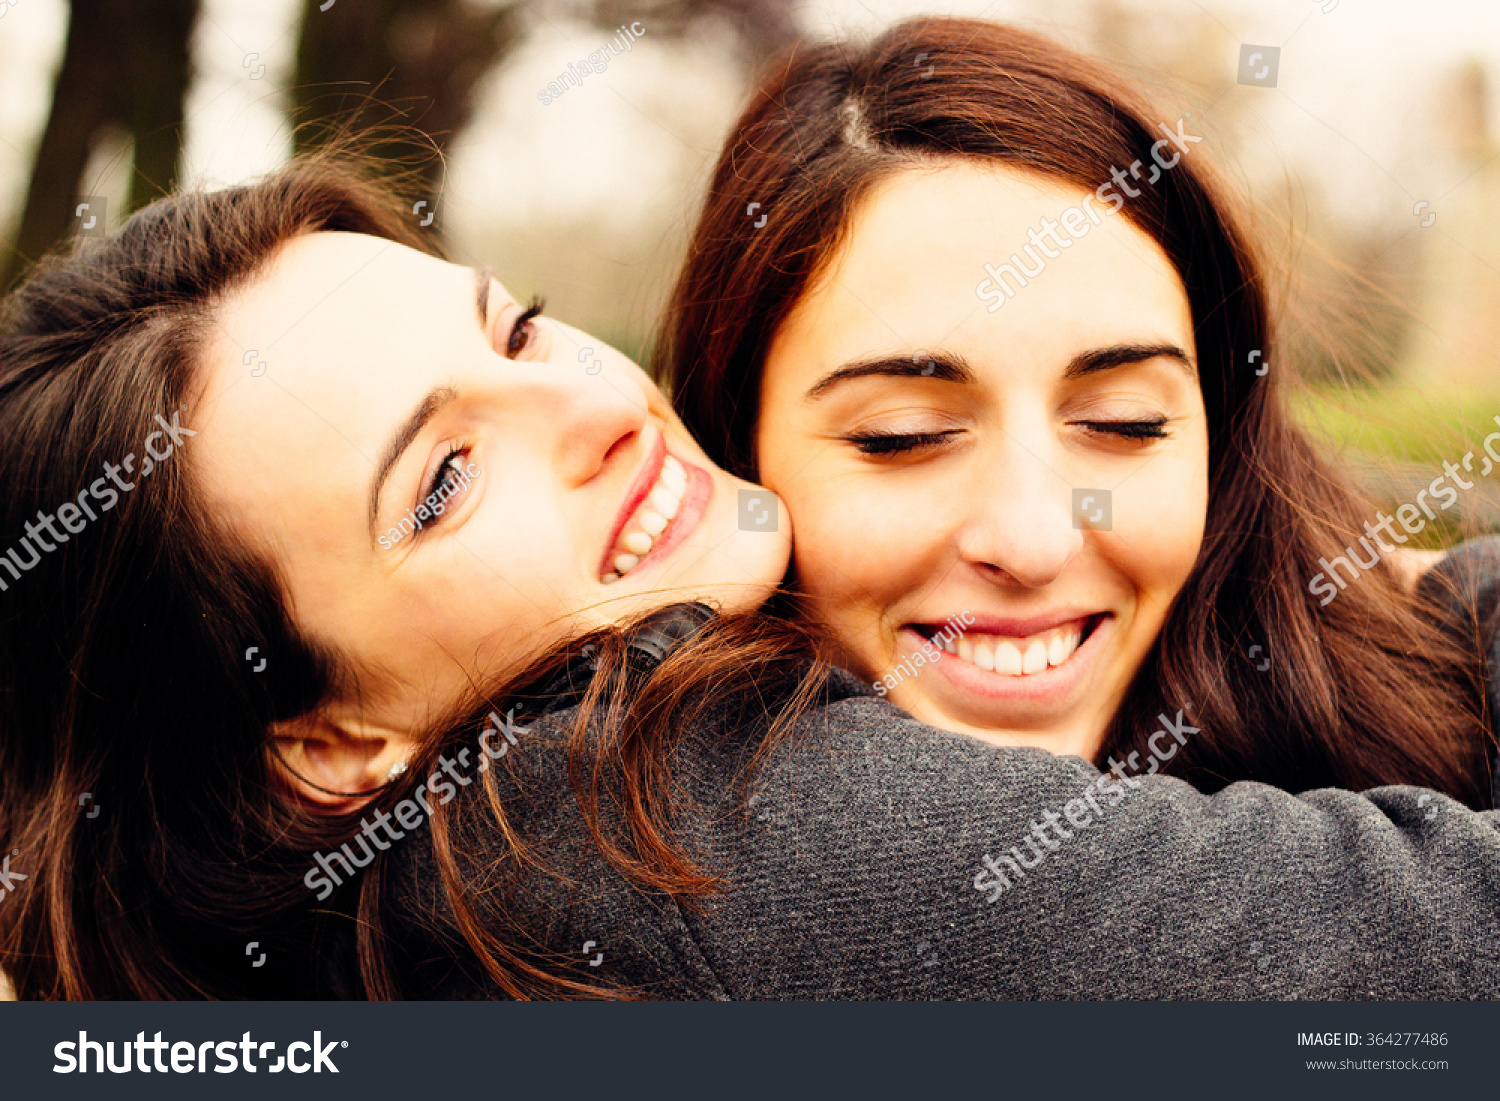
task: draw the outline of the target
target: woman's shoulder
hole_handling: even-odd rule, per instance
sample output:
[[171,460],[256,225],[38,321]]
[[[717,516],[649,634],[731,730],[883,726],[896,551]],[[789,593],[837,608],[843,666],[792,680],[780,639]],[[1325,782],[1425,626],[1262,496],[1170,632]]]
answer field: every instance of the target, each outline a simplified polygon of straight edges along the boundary
[[438,811],[389,853],[382,880],[383,933],[396,948],[398,984],[405,996],[447,1000],[507,998],[511,995],[487,973],[462,930],[467,923],[456,915],[448,887],[459,883],[481,926],[508,942],[510,962],[550,973],[569,972],[576,981],[633,989],[647,997],[677,999],[722,997],[673,902],[642,890],[600,853],[597,823],[582,812],[574,793],[567,743],[574,707],[524,719],[516,728],[518,741],[485,775],[450,784],[452,799],[434,798]]
[[[481,781],[460,787],[443,816],[450,830],[442,847],[456,855],[466,895],[479,904],[481,921],[491,929],[522,928],[538,933],[537,964],[571,952],[578,976],[665,998],[724,998],[756,987],[758,967],[732,956],[733,929],[753,927],[758,941],[799,943],[796,915],[814,908],[854,846],[858,847],[926,805],[936,814],[963,817],[966,762],[978,773],[994,766],[995,752],[981,742],[920,725],[847,671],[824,671],[815,697],[767,754],[764,724],[727,721],[735,707],[719,700],[696,727],[679,732],[672,773],[684,802],[677,819],[678,839],[703,870],[729,883],[753,880],[753,888],[683,903],[641,888],[601,854],[596,832],[574,797],[565,737],[577,714],[572,706],[527,720],[515,747],[492,772],[506,827],[498,828]],[[504,997],[503,991],[480,970],[453,914],[430,822],[391,853],[385,878],[388,933],[410,963],[402,984],[415,996],[434,998]],[[903,873],[894,865],[865,888],[883,896]],[[540,863],[517,860],[514,840],[523,838]],[[798,819],[788,845],[788,813]]]
[[1478,639],[1487,659],[1492,685],[1500,671],[1500,536],[1485,536],[1468,540],[1452,548],[1434,565],[1422,574],[1415,588],[1417,596],[1440,615],[1454,633],[1466,640]]

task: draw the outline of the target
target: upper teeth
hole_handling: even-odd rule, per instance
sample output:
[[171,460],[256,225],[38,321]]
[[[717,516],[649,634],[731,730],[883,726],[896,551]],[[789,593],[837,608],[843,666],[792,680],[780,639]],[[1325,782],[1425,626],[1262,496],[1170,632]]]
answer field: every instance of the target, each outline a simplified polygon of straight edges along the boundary
[[1082,621],[1077,621],[1025,638],[1017,638],[971,633],[960,639],[946,639],[942,644],[944,650],[985,670],[1007,675],[1027,675],[1041,672],[1064,663],[1079,647],[1082,631]]
[[639,508],[623,528],[609,556],[610,570],[602,574],[601,581],[606,584],[614,582],[634,568],[649,554],[658,538],[677,514],[687,485],[687,472],[678,461],[668,453],[665,458],[658,480]]

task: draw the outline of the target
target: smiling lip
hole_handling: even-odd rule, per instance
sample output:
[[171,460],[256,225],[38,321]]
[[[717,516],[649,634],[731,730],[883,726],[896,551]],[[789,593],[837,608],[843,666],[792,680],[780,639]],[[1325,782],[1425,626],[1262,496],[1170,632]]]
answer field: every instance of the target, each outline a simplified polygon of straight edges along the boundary
[[657,539],[651,550],[627,576],[633,578],[665,559],[692,533],[708,510],[714,489],[712,480],[706,471],[683,459],[673,456],[687,473],[687,485],[676,516]]
[[[956,690],[960,696],[990,702],[1005,702],[1048,708],[1064,704],[1091,675],[1108,638],[1114,619],[1113,614],[1066,609],[1027,618],[979,617],[965,628],[964,640],[979,636],[1002,636],[1013,639],[1029,637],[1080,622],[1086,634],[1063,662],[1033,673],[1014,674],[989,671],[939,648],[935,663],[942,682],[929,682],[941,696]],[[934,629],[928,624],[909,624],[901,629],[907,640],[923,646],[929,639],[922,631]]]
[[[1023,638],[1035,635],[1060,626],[1104,614],[1099,609],[1064,608],[1023,618],[1014,617],[975,616],[972,620],[966,622],[965,633],[1003,636],[1013,638]],[[937,630],[942,624],[913,623],[913,628]]]
[[658,435],[655,443],[648,454],[625,497],[609,534],[599,571],[601,575],[611,570],[610,555],[624,528],[648,495],[660,476],[666,455],[666,441],[664,435]]
[[714,491],[711,477],[698,466],[667,451],[665,437],[658,437],[627,493],[611,530],[610,541],[599,568],[599,580],[604,584],[614,584],[628,576],[633,577],[670,555],[694,530],[706,512]]

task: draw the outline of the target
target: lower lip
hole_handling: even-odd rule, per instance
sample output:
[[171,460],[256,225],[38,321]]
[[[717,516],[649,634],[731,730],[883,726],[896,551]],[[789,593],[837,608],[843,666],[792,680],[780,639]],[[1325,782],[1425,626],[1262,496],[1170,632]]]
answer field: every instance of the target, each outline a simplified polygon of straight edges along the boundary
[[687,484],[676,515],[655,542],[651,551],[621,581],[627,581],[634,579],[666,558],[691,535],[707,512],[714,490],[712,479],[704,470],[678,456],[674,456],[687,474]]
[[[1089,677],[1107,643],[1114,616],[1105,614],[1090,634],[1064,663],[1033,674],[1011,675],[987,671],[939,648],[936,670],[951,688],[972,699],[1035,705],[1043,708],[1060,706],[1070,701]],[[904,644],[914,644],[918,650],[929,640],[910,627],[903,627],[898,635]]]

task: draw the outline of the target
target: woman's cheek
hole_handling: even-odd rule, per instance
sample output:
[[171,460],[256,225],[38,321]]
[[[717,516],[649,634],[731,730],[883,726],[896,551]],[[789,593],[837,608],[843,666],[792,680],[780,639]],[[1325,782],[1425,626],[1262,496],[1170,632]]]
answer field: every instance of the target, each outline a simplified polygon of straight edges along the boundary
[[1112,555],[1135,581],[1138,589],[1152,591],[1171,600],[1196,562],[1202,543],[1206,512],[1206,474],[1186,455],[1184,461],[1160,463],[1155,469],[1143,469],[1128,479],[1114,494],[1112,525],[1116,538],[1110,540],[1114,547]]
[[923,528],[914,525],[901,508],[899,496],[886,491],[850,486],[846,480],[838,493],[818,501],[803,500],[801,518],[795,506],[789,506],[796,532],[794,548],[798,586],[812,601],[812,613],[831,628],[845,653],[844,664],[860,672],[882,668],[889,664],[888,609],[911,591],[912,563],[922,554],[915,542]]
[[893,538],[898,527],[877,499],[858,494],[845,494],[834,500],[807,503],[801,511],[789,505],[797,533],[793,549],[804,585],[824,591],[874,592],[888,584],[895,565],[899,562],[900,543]]

